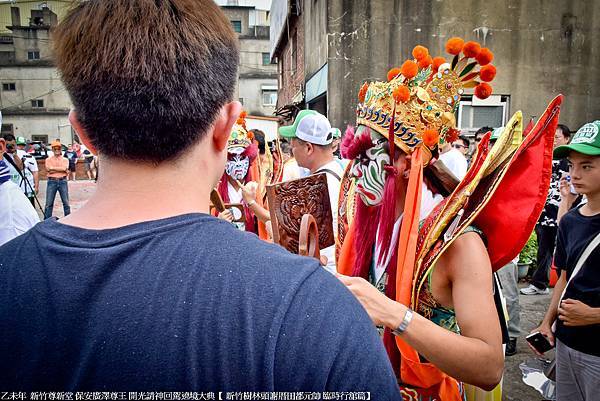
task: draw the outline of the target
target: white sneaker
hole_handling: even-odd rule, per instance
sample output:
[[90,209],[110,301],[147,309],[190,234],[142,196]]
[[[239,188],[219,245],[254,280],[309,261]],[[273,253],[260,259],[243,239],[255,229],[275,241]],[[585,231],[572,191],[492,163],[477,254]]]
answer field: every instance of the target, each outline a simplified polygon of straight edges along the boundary
[[542,295],[550,293],[548,288],[542,289],[544,290],[539,289],[533,285],[531,283],[529,286],[520,290],[520,293],[524,295]]

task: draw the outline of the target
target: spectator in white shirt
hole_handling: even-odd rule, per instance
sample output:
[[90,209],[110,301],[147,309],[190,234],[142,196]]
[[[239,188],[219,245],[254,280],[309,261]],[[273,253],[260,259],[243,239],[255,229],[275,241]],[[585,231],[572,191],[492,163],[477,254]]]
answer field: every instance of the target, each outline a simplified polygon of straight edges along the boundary
[[6,143],[4,139],[0,137],[0,206],[0,246],[21,234],[22,234],[39,222],[39,217],[23,193],[11,180],[11,175],[7,163],[4,159],[4,155],[6,150]]
[[[327,118],[314,110],[302,110],[296,117],[293,125],[279,128],[279,133],[283,138],[291,139],[292,151],[299,167],[309,170],[311,174],[326,173],[328,189],[333,219],[333,229],[334,237],[337,233],[338,203],[341,178],[344,172],[341,166],[334,158],[332,143],[334,136],[334,132]],[[321,250],[321,254],[328,258],[327,269],[336,272],[335,255],[335,245]]]
[[26,142],[24,137],[17,137],[16,141],[17,149],[17,156],[22,160],[24,180],[22,178],[20,185],[21,189],[25,194],[35,208],[35,197],[39,191],[39,171],[37,162],[34,156],[27,153],[25,150]]

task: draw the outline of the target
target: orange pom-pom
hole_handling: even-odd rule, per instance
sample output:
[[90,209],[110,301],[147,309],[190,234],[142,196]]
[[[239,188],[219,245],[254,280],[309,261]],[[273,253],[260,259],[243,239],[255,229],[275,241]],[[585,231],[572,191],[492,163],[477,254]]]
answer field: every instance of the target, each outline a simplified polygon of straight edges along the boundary
[[482,81],[489,82],[490,82],[495,78],[496,74],[496,67],[491,64],[490,64],[483,66],[480,70],[479,75]]
[[485,99],[489,97],[492,93],[492,87],[488,84],[484,82],[476,86],[474,91],[475,95],[476,96],[480,99]]
[[487,48],[482,48],[478,55],[476,57],[477,62],[482,66],[484,66],[492,62],[494,57],[493,53]]
[[393,68],[388,72],[387,76],[388,82],[395,78],[396,77],[401,73],[401,70],[398,68]]
[[413,78],[417,75],[418,71],[418,64],[411,60],[406,60],[403,64],[401,68],[401,72],[404,77],[408,79],[412,79]]
[[366,81],[361,87],[358,94],[358,98],[361,104],[362,103],[366,100],[365,99],[366,93],[368,89],[368,84]]
[[428,129],[424,131],[423,138],[422,137],[423,142],[426,146],[431,148],[439,142],[439,134],[437,130],[433,129]]
[[420,61],[425,58],[429,55],[428,49],[425,47],[420,45],[416,45],[418,46],[415,46],[412,52],[413,57],[418,61]]
[[237,124],[240,125],[245,126],[245,118],[246,118],[248,114],[245,110],[241,112],[237,120],[236,121]]
[[446,59],[443,57],[437,57],[433,58],[433,72],[437,72],[440,65],[446,63]]
[[407,103],[410,98],[410,92],[407,86],[403,85],[401,85],[395,89],[392,94],[395,101],[398,103],[402,102],[403,103]]
[[433,60],[431,56],[429,55],[424,58],[420,60],[419,60],[418,64],[421,69],[424,69],[430,66],[433,62]]
[[448,40],[446,44],[446,49],[447,53],[455,55],[457,55],[462,51],[464,44],[464,40],[460,38],[454,37]]
[[478,55],[481,50],[481,47],[479,43],[472,41],[466,42],[463,48],[463,53],[466,57],[470,58],[474,58]]

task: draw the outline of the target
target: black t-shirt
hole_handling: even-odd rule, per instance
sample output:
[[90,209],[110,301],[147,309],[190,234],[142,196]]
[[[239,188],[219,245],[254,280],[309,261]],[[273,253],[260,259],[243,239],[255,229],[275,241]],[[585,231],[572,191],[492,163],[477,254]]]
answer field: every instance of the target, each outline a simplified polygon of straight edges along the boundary
[[0,248],[0,389],[51,391],[370,391],[372,400],[401,400],[397,382],[382,343],[369,317],[355,298],[334,276],[327,272],[313,259],[292,255],[281,247],[259,240],[255,235],[238,231],[230,223],[202,214],[190,214],[106,230],[89,230],[64,225],[55,220],[46,220]]
[[[570,211],[561,219],[558,230],[557,243],[554,258],[554,262],[558,270],[566,270],[568,279],[570,278],[580,256],[587,246],[600,231],[600,214],[588,217],[581,214],[579,208]],[[570,283],[565,293],[564,299],[571,299],[578,300],[592,307],[600,307],[600,246],[596,248],[590,255],[575,278]],[[563,343],[572,348],[582,352],[600,357],[600,324],[576,327],[566,327],[558,320],[556,335]]]

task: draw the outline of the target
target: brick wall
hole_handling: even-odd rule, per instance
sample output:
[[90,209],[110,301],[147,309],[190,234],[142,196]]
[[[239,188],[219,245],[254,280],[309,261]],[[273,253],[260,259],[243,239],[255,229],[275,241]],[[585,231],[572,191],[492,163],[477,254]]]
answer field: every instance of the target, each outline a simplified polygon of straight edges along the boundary
[[[304,66],[304,29],[301,17],[293,16],[290,22],[289,37],[285,37],[281,40],[285,42],[278,53],[278,72],[282,72],[283,78],[279,77],[279,86],[277,108],[291,104],[294,97],[299,91],[303,91],[303,86],[305,81]],[[295,57],[296,61],[296,69],[292,72],[292,38],[295,38],[297,44]],[[302,100],[305,97],[303,93]]]

